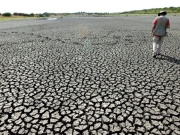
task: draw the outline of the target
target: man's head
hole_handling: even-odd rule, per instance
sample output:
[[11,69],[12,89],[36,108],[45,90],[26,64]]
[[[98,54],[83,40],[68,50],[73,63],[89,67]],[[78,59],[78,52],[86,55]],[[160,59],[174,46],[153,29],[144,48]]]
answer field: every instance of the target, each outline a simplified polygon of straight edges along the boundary
[[166,16],[165,15],[168,13],[164,11],[160,11],[158,14],[158,16],[162,15]]

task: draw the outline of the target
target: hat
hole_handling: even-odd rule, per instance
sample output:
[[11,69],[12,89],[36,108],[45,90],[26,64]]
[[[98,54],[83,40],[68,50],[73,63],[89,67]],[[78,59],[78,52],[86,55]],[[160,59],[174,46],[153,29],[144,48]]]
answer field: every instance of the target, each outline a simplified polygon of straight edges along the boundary
[[162,15],[166,15],[168,13],[165,11],[160,11],[158,14],[158,16]]

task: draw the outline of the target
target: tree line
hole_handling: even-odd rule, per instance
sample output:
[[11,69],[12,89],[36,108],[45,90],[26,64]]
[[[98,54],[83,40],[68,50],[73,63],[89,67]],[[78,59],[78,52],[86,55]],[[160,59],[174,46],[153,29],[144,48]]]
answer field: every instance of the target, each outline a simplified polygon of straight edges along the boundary
[[14,12],[12,15],[10,12],[6,12],[1,14],[0,12],[0,15],[5,17],[9,17],[13,15],[13,16],[17,16],[30,17],[36,17],[34,16],[39,17],[49,17],[51,15],[55,15],[57,14],[45,12],[41,14],[37,14],[31,13],[30,14],[22,13]]
[[122,14],[156,14],[160,11],[162,11],[162,10],[167,12],[168,14],[171,13],[180,13],[180,7],[165,7],[163,8],[156,8],[148,9],[138,10],[134,10],[130,11],[122,12]]
[[18,13],[16,12],[12,14],[10,12],[2,13],[2,14],[0,13],[1,16],[4,16],[9,17],[13,15],[13,16],[17,16],[32,17],[49,17],[50,15],[54,15],[56,16],[58,14],[65,16],[72,15],[84,15],[93,16],[91,15],[97,16],[101,16],[114,15],[129,14],[156,14],[160,11],[164,10],[165,11],[169,14],[170,13],[180,13],[180,7],[165,7],[163,8],[154,8],[150,9],[136,10],[122,12],[114,13],[107,13],[109,12],[103,13],[88,13],[84,12],[68,13],[51,13],[45,12],[41,14],[36,14],[32,13],[28,14],[24,13]]

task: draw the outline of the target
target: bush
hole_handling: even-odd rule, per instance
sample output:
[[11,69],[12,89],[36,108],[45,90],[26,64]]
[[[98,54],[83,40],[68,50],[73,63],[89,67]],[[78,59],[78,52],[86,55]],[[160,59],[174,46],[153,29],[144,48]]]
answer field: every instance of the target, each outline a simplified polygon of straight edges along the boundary
[[37,16],[38,18],[43,17],[45,16],[42,14],[37,14]]
[[16,16],[19,15],[19,13],[15,13],[17,12],[14,13],[12,14]]
[[12,14],[15,16],[19,16],[30,17],[34,17],[34,13],[29,14],[23,13],[18,13],[16,12]]
[[43,15],[45,17],[49,17],[50,15],[50,13],[44,12]]
[[8,12],[4,13],[1,15],[4,16],[10,17],[12,14]]
[[30,13],[32,14],[29,14],[29,17],[34,17],[34,13]]

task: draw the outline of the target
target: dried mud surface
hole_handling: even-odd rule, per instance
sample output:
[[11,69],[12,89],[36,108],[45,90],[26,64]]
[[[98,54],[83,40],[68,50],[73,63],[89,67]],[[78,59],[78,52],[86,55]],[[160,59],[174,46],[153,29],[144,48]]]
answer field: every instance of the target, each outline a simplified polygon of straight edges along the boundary
[[0,135],[17,134],[26,134],[30,135],[37,134],[58,134],[77,135],[82,134],[86,135],[90,134],[95,135],[107,135],[111,134],[116,135],[134,134],[179,135],[180,133],[180,46],[179,37],[180,37],[178,21],[179,17],[170,16],[171,27],[168,31],[168,35],[165,39],[161,54],[156,59],[152,58],[152,36],[150,35],[151,23],[154,18],[153,16],[145,17],[130,17],[126,17],[72,18],[64,18],[52,21],[44,20],[28,20],[0,22]]

